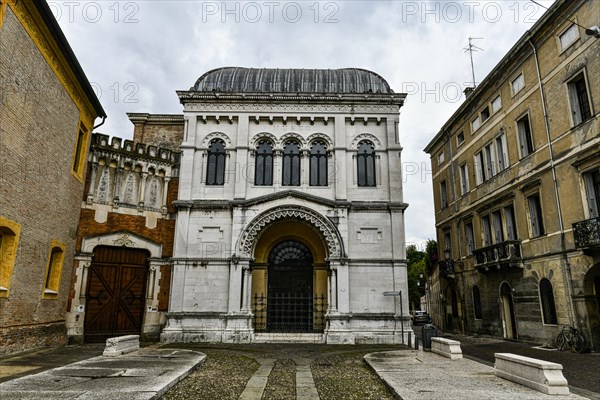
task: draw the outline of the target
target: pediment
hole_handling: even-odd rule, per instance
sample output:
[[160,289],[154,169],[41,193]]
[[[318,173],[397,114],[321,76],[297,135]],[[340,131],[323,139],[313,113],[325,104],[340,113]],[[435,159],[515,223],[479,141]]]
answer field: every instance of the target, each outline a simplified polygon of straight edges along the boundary
[[250,207],[283,199],[296,199],[310,202],[319,205],[330,207],[349,207],[351,203],[347,201],[337,201],[309,194],[296,190],[286,190],[245,200],[235,200],[232,202],[234,206]]
[[97,246],[111,246],[126,247],[140,249],[145,249],[149,251],[152,258],[158,258],[162,257],[162,245],[143,237],[139,236],[128,231],[118,231],[95,236],[85,237],[82,241],[81,252],[86,253],[93,253],[94,248]]

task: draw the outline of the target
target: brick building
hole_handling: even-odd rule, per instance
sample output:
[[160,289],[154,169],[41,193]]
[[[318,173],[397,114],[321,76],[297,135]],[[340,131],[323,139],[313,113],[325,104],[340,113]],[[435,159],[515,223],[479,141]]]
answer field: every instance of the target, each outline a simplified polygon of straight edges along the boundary
[[88,146],[95,119],[106,115],[45,1],[22,0],[14,2],[0,1],[0,117],[0,355],[46,346],[62,344],[66,339],[65,316],[75,248],[75,237],[80,211]]
[[67,320],[69,339],[73,342],[90,342],[103,341],[109,337],[130,334],[141,334],[144,340],[158,340],[168,306],[176,211],[172,205],[177,196],[179,159],[178,144],[182,140],[184,119],[181,115],[128,114],[134,125],[134,142],[100,134],[94,134],[88,160],[88,170],[77,238],[75,262]]
[[563,323],[582,328],[591,349],[600,350],[600,220],[597,215],[600,204],[600,117],[600,34],[595,26],[599,24],[600,3],[596,1],[571,1],[557,0],[532,28],[521,38],[482,82],[472,92],[424,150],[431,155],[437,236],[440,250],[440,260],[428,286],[431,312],[435,323],[447,330],[494,335],[507,338],[552,343]]

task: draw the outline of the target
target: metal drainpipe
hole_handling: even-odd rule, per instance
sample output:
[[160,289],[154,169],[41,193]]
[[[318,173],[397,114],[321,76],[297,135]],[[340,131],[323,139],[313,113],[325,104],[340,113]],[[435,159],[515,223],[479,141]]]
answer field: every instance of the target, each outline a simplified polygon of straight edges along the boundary
[[[462,252],[460,244],[461,242],[462,232],[460,228],[460,221],[456,221],[455,225],[457,234],[457,241],[458,257],[457,261],[454,265],[454,273],[455,277],[458,275],[456,270],[459,263],[463,265],[461,268],[462,295],[459,299],[461,304],[461,308],[462,332],[464,335],[465,331],[470,332],[466,309],[467,311],[466,302],[466,285],[464,272],[462,269],[465,266],[462,263]],[[453,159],[454,155],[452,151],[451,134],[446,130],[446,143],[450,142],[448,147],[452,181],[452,192],[454,205],[453,208],[453,213],[455,214],[459,212],[458,199],[456,185],[456,161]],[[456,284],[456,277],[455,279],[455,284],[458,289],[458,284]],[[459,176],[458,182],[460,182],[460,178]]]
[[545,98],[538,58],[537,50],[531,39],[531,31],[526,31],[529,37],[528,42],[532,46],[535,61],[541,100],[543,111],[545,127],[547,139],[553,182],[556,203],[559,220],[561,243],[562,256],[564,264],[564,268],[562,268],[563,275],[566,285],[568,309],[568,314],[570,325],[574,326],[575,321],[572,294],[572,277],[570,265],[566,252],[565,230],[564,228],[562,211],[555,164],[552,147],[549,123],[545,102]]
[[103,116],[101,121],[100,124],[97,125],[92,128],[92,131],[101,126],[105,123],[106,117],[107,116]]

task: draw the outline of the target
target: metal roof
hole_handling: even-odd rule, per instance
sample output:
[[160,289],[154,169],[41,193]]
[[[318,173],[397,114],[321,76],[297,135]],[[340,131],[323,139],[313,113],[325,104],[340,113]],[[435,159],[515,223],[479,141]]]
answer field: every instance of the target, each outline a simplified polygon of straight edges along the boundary
[[208,72],[201,76],[190,90],[204,92],[266,93],[354,93],[358,94],[371,93],[380,93],[389,94],[393,93],[388,83],[379,75],[371,71],[356,68],[334,69],[290,69],[223,67]]

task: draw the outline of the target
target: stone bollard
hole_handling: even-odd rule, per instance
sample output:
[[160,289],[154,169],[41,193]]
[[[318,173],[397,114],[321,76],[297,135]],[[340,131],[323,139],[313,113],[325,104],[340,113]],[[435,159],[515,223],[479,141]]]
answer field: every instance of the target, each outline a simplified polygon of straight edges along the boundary
[[139,341],[140,335],[128,335],[124,336],[110,338],[106,340],[106,345],[102,356],[112,357],[117,356],[139,350]]

